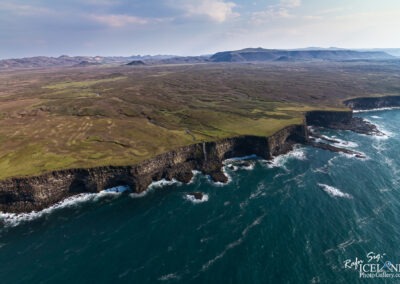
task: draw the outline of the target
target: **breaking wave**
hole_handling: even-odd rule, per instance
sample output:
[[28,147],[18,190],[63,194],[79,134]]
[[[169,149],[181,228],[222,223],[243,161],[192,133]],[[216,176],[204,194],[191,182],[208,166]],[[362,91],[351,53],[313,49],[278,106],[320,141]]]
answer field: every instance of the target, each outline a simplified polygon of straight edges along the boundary
[[305,149],[305,148],[297,146],[296,146],[293,150],[285,154],[280,155],[275,157],[271,160],[267,162],[268,167],[273,168],[278,167],[282,167],[285,165],[287,161],[291,159],[306,160]]
[[186,199],[196,204],[196,203],[200,203],[207,202],[209,200],[209,196],[207,194],[203,194],[202,199],[196,199],[193,195],[187,194],[185,195],[185,199]]
[[381,108],[368,109],[364,110],[353,110],[354,113],[369,112],[380,111],[393,110],[400,109],[400,107],[385,107]]
[[[54,211],[59,210],[65,208],[69,208],[78,206],[83,203],[93,201],[95,202],[105,197],[115,197],[119,196],[122,192],[126,191],[126,187],[120,187],[112,188],[102,191],[98,193],[83,193],[69,197],[51,206],[40,211],[34,211],[27,213],[6,213],[0,212],[0,223],[3,223],[5,227],[13,227],[17,226],[22,223],[34,220],[53,213]],[[120,191],[116,191],[115,188],[119,188]]]
[[337,188],[324,184],[319,183],[318,185],[327,193],[331,196],[334,197],[351,198],[353,197],[349,194],[345,193],[341,191]]
[[145,196],[150,192],[156,189],[158,189],[162,188],[166,186],[175,185],[173,184],[181,185],[182,183],[174,179],[173,179],[170,181],[169,181],[165,179],[161,179],[163,180],[155,181],[154,181],[149,185],[147,189],[142,192],[138,193],[133,192],[128,195],[132,198],[140,198]]

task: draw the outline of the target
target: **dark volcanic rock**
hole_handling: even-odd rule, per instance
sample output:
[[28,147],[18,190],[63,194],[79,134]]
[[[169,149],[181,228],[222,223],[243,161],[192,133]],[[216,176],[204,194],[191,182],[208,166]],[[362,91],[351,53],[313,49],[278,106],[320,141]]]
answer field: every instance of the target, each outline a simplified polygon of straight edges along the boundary
[[353,117],[349,123],[345,124],[333,124],[329,127],[331,128],[341,130],[350,130],[360,134],[373,135],[382,136],[383,134],[376,127],[376,126],[365,120],[361,118],[357,117]]
[[188,193],[188,195],[192,196],[197,200],[202,200],[203,198],[203,194],[200,192],[191,192],[193,193]]
[[310,141],[306,143],[307,145],[318,148],[331,151],[332,152],[343,153],[353,155],[358,158],[365,158],[365,156],[361,153],[347,149],[343,148],[336,147],[329,144],[323,143],[318,143]]

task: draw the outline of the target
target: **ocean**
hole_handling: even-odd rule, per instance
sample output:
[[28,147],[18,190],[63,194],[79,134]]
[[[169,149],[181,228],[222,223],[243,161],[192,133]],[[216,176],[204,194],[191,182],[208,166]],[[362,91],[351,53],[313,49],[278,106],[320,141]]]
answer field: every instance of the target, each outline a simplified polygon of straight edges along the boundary
[[[322,135],[341,141],[340,146],[361,152],[367,157],[362,160],[353,156],[299,145],[292,151],[269,162],[249,156],[245,165],[235,160],[227,160],[225,170],[230,182],[225,185],[213,182],[201,173],[197,173],[190,184],[163,181],[154,183],[142,195],[109,191],[96,194],[82,194],[40,212],[22,215],[0,214],[0,283],[245,283],[366,283],[383,283],[391,279],[374,277],[367,279],[360,277],[359,267],[348,265],[361,262],[368,264],[400,263],[400,110],[363,112],[356,114],[376,124],[386,135],[381,137],[362,135],[347,131],[319,130]],[[191,191],[204,193],[203,200],[195,200],[188,195]]]

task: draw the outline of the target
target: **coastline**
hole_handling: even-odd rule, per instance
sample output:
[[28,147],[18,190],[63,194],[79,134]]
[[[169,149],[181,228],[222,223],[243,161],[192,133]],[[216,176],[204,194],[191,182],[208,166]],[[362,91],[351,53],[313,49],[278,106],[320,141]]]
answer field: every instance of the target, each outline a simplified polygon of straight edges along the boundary
[[[183,147],[157,156],[136,165],[128,166],[114,166],[79,169],[60,170],[47,173],[39,176],[12,178],[0,181],[0,212],[9,213],[22,213],[43,210],[73,196],[85,193],[98,193],[108,188],[119,186],[129,186],[134,194],[142,194],[155,181],[165,180],[170,181],[174,180],[187,183],[192,179],[194,170],[210,176],[213,181],[224,183],[228,180],[222,170],[224,160],[237,157],[256,155],[264,159],[269,160],[279,155],[287,153],[298,143],[318,147],[317,145],[310,143],[308,126],[329,127],[329,128],[351,130],[361,133],[372,132],[370,126],[366,126],[353,117],[353,111],[311,111],[306,113],[303,124],[287,126],[268,137],[248,136],[241,136],[222,139],[214,142],[198,143]],[[396,107],[400,105],[400,96],[391,96],[389,97],[376,97],[374,104],[372,98],[359,98],[343,101],[345,105],[353,109],[385,107],[391,103]],[[326,150],[337,151],[341,148],[332,148]]]

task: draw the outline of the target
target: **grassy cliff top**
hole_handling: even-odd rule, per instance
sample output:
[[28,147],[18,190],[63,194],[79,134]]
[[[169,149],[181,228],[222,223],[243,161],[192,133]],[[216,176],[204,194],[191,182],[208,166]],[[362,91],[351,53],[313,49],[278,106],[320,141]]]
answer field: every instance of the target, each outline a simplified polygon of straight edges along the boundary
[[164,152],[186,145],[240,135],[268,136],[287,125],[302,123],[305,111],[318,109],[333,110],[347,110],[339,103],[344,99],[375,94],[394,94],[400,91],[399,66],[389,63],[353,63],[320,64],[312,63],[228,64],[171,65],[138,67],[119,66],[30,70],[0,72],[0,179],[16,176],[35,175],[56,169],[97,166],[134,164]]

